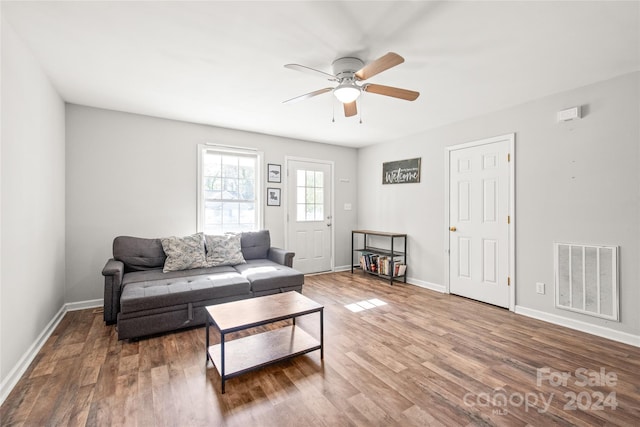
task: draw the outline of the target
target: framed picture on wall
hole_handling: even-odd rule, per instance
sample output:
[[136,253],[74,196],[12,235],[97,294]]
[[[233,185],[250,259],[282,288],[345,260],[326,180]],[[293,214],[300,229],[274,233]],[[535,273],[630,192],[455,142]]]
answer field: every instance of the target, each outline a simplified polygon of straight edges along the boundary
[[410,159],[383,163],[383,167],[382,184],[420,183],[421,158]]
[[268,164],[268,173],[267,182],[274,183],[280,183],[281,181],[281,165],[277,164]]
[[267,188],[267,206],[280,206],[281,204],[281,189],[279,188]]

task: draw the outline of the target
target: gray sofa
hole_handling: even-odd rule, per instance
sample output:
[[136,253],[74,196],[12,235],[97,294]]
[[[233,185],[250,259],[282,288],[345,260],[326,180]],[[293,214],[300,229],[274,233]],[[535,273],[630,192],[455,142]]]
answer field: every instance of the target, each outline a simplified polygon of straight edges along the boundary
[[246,232],[241,235],[241,250],[247,264],[201,268],[163,273],[163,267],[166,257],[160,240],[125,236],[115,237],[113,244],[113,258],[107,261],[102,273],[105,278],[104,297],[104,319],[107,324],[117,323],[118,339],[129,339],[204,324],[206,319],[205,306],[293,290],[301,292],[304,281],[303,274],[291,268],[294,254],[271,246],[269,230]]

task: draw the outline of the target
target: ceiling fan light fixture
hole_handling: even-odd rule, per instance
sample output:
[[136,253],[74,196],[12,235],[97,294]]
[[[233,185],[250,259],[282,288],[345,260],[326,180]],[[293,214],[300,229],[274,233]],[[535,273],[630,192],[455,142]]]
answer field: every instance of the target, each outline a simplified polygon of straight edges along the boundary
[[360,96],[361,92],[361,88],[356,85],[352,83],[344,83],[337,86],[334,90],[334,94],[339,101],[343,103],[350,103],[356,100]]

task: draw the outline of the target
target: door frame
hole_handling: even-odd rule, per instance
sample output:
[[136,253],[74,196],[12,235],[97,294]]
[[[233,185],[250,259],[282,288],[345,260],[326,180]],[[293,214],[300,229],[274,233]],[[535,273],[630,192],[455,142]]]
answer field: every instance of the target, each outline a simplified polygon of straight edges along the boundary
[[285,249],[289,250],[289,196],[288,192],[289,188],[289,166],[291,161],[295,161],[321,164],[328,165],[330,169],[331,187],[330,189],[331,193],[330,201],[331,207],[330,211],[331,219],[331,224],[330,236],[331,240],[330,249],[330,272],[335,271],[335,226],[336,222],[335,213],[335,181],[334,177],[335,169],[334,161],[309,158],[293,156],[285,156],[284,163],[285,172],[283,183],[283,205],[285,206],[284,225]]
[[450,294],[450,233],[449,229],[450,201],[449,187],[450,183],[450,156],[453,151],[504,141],[508,141],[510,158],[509,165],[509,209],[510,221],[508,226],[509,240],[509,269],[510,286],[509,299],[509,311],[515,311],[516,294],[515,293],[516,284],[515,259],[515,133],[512,133],[498,136],[445,147],[444,154],[445,183],[444,192],[445,196],[444,209],[445,212],[444,237],[445,266],[444,271],[445,293]]

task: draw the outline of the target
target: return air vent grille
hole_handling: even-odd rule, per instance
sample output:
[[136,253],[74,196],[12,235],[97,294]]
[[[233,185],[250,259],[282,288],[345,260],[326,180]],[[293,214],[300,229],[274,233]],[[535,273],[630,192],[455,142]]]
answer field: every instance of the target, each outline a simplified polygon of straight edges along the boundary
[[555,307],[603,318],[618,321],[618,294],[617,277],[618,267],[617,263],[618,255],[618,246],[583,245],[564,243],[555,243]]

